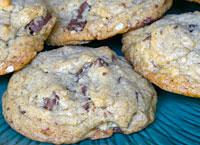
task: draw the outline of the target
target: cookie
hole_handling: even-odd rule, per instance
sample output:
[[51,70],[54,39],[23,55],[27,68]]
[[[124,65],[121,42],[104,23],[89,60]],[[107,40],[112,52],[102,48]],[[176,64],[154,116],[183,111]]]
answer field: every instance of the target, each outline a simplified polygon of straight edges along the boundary
[[46,5],[39,0],[1,0],[0,3],[0,75],[7,74],[11,72],[16,71],[22,68],[34,58],[37,53],[43,49],[43,45],[44,41],[47,37],[52,29],[57,19],[51,13],[47,11]]
[[147,78],[153,83],[165,90],[176,93],[194,97],[200,97],[200,78],[199,80],[200,72],[200,12],[195,12],[193,13],[187,13],[179,15],[169,15],[158,21],[146,27],[128,33],[123,36],[123,51],[126,57],[133,65],[136,71],[142,75]]
[[70,143],[75,143],[88,138],[93,139],[98,139],[110,137],[114,132],[118,132],[128,134],[142,130],[144,128],[154,120],[157,98],[156,92],[151,84],[133,70],[131,65],[122,57],[118,56],[107,47],[94,48],[78,47],[69,47],[69,46],[47,52],[40,53],[32,63],[13,75],[9,83],[8,88],[3,97],[3,113],[8,124],[18,132],[31,139],[43,142],[50,142],[55,144]]
[[106,39],[115,35],[120,34],[126,32],[130,29],[136,29],[145,25],[153,21],[158,18],[172,6],[172,0],[110,0],[56,0],[46,0],[47,5],[48,5],[50,10],[58,16],[58,21],[53,31],[47,40],[50,45],[60,45],[58,46],[69,44],[83,44],[95,39],[100,40]]

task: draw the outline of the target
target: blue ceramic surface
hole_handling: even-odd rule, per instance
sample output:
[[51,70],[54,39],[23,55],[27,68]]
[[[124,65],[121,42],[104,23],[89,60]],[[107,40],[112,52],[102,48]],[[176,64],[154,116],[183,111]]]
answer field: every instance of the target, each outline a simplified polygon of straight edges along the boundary
[[[140,132],[129,135],[116,134],[111,137],[107,139],[97,140],[93,141],[89,140],[83,141],[78,144],[83,145],[133,145],[171,145],[175,144],[180,145],[184,144],[189,145],[200,145],[200,99],[194,98],[189,97],[175,94],[164,91],[156,87],[158,94],[158,102],[157,106],[156,119],[153,124],[149,125],[147,128]],[[46,143],[41,143],[30,140],[16,132],[8,126],[4,119],[2,115],[2,110],[0,107],[0,145],[51,145]],[[121,50],[121,34],[110,39],[102,41],[96,41],[87,45],[89,46],[96,47],[106,45],[110,46],[118,55],[122,55]],[[181,13],[191,11],[200,10],[200,5],[183,1],[175,1],[172,9],[167,13]],[[0,97],[6,89],[9,80],[11,75],[0,76]],[[46,50],[53,49],[46,46]],[[0,103],[1,106],[1,100]]]

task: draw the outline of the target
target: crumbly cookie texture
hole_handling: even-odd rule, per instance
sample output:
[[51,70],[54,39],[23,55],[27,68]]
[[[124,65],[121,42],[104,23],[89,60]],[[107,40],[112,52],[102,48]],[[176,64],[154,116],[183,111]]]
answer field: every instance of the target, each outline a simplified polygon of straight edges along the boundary
[[55,24],[56,20],[55,16],[51,15],[47,10],[45,5],[39,0],[0,0],[0,75],[7,74],[11,72],[16,71],[22,68],[30,61],[34,58],[37,53],[43,49],[43,45],[44,41],[47,37]]
[[8,88],[3,97],[3,113],[8,124],[18,132],[31,139],[43,142],[50,142],[55,144],[70,143],[75,143],[88,138],[93,139],[98,139],[110,137],[114,132],[118,132],[128,134],[142,130],[144,128],[154,120],[156,107],[157,97],[156,93],[152,85],[145,79],[134,71],[129,63],[122,57],[118,56],[107,47],[94,48],[78,47],[64,47],[59,49],[40,53],[32,63],[13,75],[9,83]]
[[48,39],[48,43],[52,45],[79,44],[86,43],[91,40],[95,39],[100,40],[108,38],[112,36],[126,32],[130,29],[136,29],[145,25],[153,21],[158,18],[172,6],[172,0],[66,0],[46,0],[47,5],[49,5],[50,10],[57,15],[58,21],[53,31]]
[[130,32],[124,35],[123,40],[123,51],[126,57],[134,66],[135,70],[147,78],[153,83],[157,85],[161,88],[168,91],[189,96],[196,97],[200,97],[200,53],[200,14],[198,11],[193,13],[188,13],[180,15],[169,15],[158,21],[154,23],[149,26]]

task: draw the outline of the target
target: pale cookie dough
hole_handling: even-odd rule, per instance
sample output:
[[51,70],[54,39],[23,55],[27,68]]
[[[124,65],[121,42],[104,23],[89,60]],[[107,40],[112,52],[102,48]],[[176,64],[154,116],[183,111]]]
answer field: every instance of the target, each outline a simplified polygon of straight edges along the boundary
[[131,65],[122,57],[118,56],[107,47],[94,48],[78,47],[64,47],[59,49],[40,53],[32,63],[13,75],[9,83],[7,92],[4,93],[3,100],[3,113],[6,120],[10,126],[23,135],[31,139],[43,142],[48,142],[56,144],[68,143],[75,143],[88,138],[93,139],[98,139],[110,137],[114,132],[118,132],[128,134],[142,130],[154,120],[156,107],[157,97],[156,93],[152,85],[145,79],[139,75],[133,70]]
[[158,21],[154,23],[149,26],[130,32],[124,35],[123,40],[123,51],[126,57],[133,65],[136,71],[142,75],[147,78],[153,83],[165,90],[176,93],[194,97],[200,97],[200,12],[195,12],[193,13],[188,13],[180,15],[169,15]]
[[49,10],[57,15],[58,21],[53,31],[48,39],[48,43],[51,45],[60,45],[58,46],[69,44],[79,44],[86,43],[91,40],[97,39],[98,40],[106,39],[115,35],[120,34],[126,32],[130,29],[136,29],[145,25],[155,20],[160,17],[170,8],[172,4],[172,0],[66,0],[46,0],[47,5],[49,5]]
[[47,37],[51,31],[56,21],[56,19],[51,13],[47,11],[45,4],[38,0],[0,0],[0,75],[7,74],[11,72],[16,71],[22,68],[35,57],[36,54],[43,49],[43,45],[44,41]]

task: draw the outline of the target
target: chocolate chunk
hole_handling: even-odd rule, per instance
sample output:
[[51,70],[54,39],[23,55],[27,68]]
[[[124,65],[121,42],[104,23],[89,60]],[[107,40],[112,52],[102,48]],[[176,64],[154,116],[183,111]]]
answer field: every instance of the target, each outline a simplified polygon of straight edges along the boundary
[[102,74],[103,76],[107,75],[107,72],[103,72]]
[[112,55],[112,62],[116,61],[117,59],[116,55]]
[[52,111],[54,108],[54,106],[59,104],[58,99],[57,97],[56,97],[52,99],[48,98],[44,98],[44,104],[43,108],[48,109],[46,110]]
[[125,133],[120,129],[122,128],[116,127],[114,127],[113,130],[114,132],[119,133]]
[[8,107],[7,110],[10,110],[10,107]]
[[81,89],[83,95],[86,96],[86,92],[87,90],[86,86],[83,86]]
[[43,26],[47,24],[48,22],[52,17],[52,16],[48,11],[46,15],[46,16],[40,18],[42,19],[35,19],[30,22],[27,26],[30,31],[31,34],[38,33],[43,27]]
[[143,41],[150,40],[151,40],[151,35],[150,35],[143,40]]
[[104,118],[107,118],[107,115],[105,111],[104,114]]
[[86,2],[85,2],[79,7],[78,12],[78,14],[76,18],[71,20],[67,27],[68,30],[70,31],[74,31],[79,32],[83,30],[87,22],[86,20],[82,20],[83,14],[85,10],[88,10],[92,7]]
[[177,29],[178,27],[178,25],[176,25],[175,24],[174,29]]
[[137,103],[139,101],[138,94],[138,92],[134,92],[136,93],[136,97]]
[[189,29],[190,33],[194,31],[194,29],[199,25],[194,24],[190,24],[189,27]]
[[82,106],[88,113],[89,111],[90,105],[91,104],[87,103],[83,106]]
[[53,94],[57,100],[60,100],[60,97],[55,93],[57,92],[53,91]]
[[99,58],[92,63],[95,65],[97,65],[98,63],[99,67],[105,66],[109,66],[109,64],[107,62],[100,58]]
[[147,24],[151,22],[152,20],[152,18],[148,17],[142,22],[145,24]]
[[26,113],[26,111],[21,111],[21,112],[24,116]]
[[84,21],[80,21],[79,23],[79,19],[72,19],[68,26],[67,27],[68,30],[70,31],[74,31],[79,32],[83,30],[87,22],[86,20]]
[[105,106],[103,107],[100,108],[102,109],[106,109],[108,107]]
[[41,130],[41,134],[42,133],[46,135],[49,135],[50,134],[50,130],[51,129],[47,128],[43,130]]
[[78,15],[77,18],[80,19],[81,19],[83,14],[86,9],[90,9],[91,7],[86,1],[79,7],[78,11]]
[[119,77],[118,79],[118,83],[122,82],[121,81],[121,78],[123,77]]

